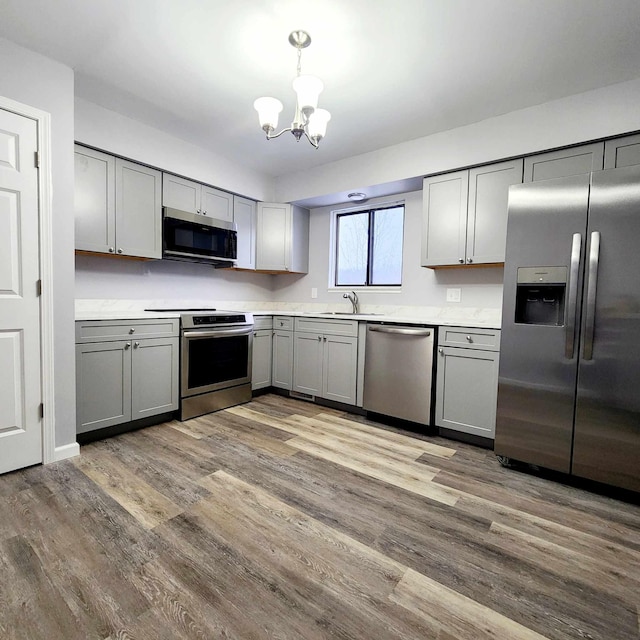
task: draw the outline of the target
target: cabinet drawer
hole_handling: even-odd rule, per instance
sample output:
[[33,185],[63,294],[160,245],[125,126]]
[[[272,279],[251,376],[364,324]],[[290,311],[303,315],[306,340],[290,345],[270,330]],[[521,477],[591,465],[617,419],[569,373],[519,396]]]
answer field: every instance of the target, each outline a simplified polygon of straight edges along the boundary
[[293,330],[293,318],[288,316],[273,316],[273,329],[283,330],[287,330],[289,331]]
[[358,336],[358,320],[331,319],[304,317],[297,317],[295,320],[295,330],[300,331],[311,332],[344,336]]
[[175,318],[164,319],[154,318],[153,319],[117,320],[112,321],[104,320],[76,322],[76,344],[96,342],[102,342],[135,338],[155,338],[179,336],[179,320]]
[[273,316],[254,316],[254,331],[257,331],[267,329],[272,329],[274,325],[273,324]]
[[499,351],[500,345],[500,331],[496,329],[485,329],[457,327],[440,327],[438,345],[442,346],[463,347],[467,349],[478,349],[494,351]]

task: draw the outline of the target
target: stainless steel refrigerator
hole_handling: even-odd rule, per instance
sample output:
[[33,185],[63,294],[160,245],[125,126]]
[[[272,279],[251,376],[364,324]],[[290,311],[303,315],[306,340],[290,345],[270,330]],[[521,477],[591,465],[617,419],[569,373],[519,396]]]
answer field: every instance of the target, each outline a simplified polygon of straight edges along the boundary
[[495,452],[503,464],[516,460],[640,492],[640,167],[628,167],[516,186],[510,188],[503,307]]

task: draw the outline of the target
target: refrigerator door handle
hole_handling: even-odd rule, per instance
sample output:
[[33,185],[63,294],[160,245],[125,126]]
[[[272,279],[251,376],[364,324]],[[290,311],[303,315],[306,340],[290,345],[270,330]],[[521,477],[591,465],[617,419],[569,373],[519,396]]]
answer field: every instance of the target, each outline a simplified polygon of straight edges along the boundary
[[572,239],[572,244],[569,283],[566,328],[566,334],[565,355],[567,359],[572,359],[574,355],[574,351],[575,337],[578,289],[579,268],[580,264],[581,244],[581,233],[574,233]]
[[583,351],[583,359],[588,360],[592,359],[593,349],[596,300],[599,256],[600,248],[600,232],[595,231],[591,235],[588,270],[588,279],[586,301],[585,324],[585,333]]

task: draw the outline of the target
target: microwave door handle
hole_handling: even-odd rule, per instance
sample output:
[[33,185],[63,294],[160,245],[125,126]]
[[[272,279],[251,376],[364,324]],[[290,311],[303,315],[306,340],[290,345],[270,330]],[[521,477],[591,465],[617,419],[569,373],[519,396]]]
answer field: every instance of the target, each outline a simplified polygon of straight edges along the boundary
[[574,350],[576,330],[576,321],[579,273],[581,248],[581,233],[574,233],[572,240],[571,260],[570,267],[568,298],[565,337],[566,341],[565,346],[565,358],[572,359],[574,355]]
[[593,348],[595,324],[595,314],[600,246],[600,232],[592,232],[591,237],[589,257],[585,320],[585,332],[583,350],[583,360],[591,360],[593,356]]

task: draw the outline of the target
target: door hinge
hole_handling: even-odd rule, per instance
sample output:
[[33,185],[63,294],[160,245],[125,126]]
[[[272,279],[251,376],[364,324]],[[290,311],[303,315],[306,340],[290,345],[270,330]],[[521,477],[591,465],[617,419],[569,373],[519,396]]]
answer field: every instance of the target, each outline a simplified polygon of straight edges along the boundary
[[40,155],[38,151],[34,152],[34,160],[35,166],[36,168],[40,168]]
[[36,294],[37,296],[41,296],[42,294],[42,280],[40,279],[39,278],[36,282]]
[[44,404],[42,403],[40,403],[39,408],[39,415],[42,420],[44,417]]

